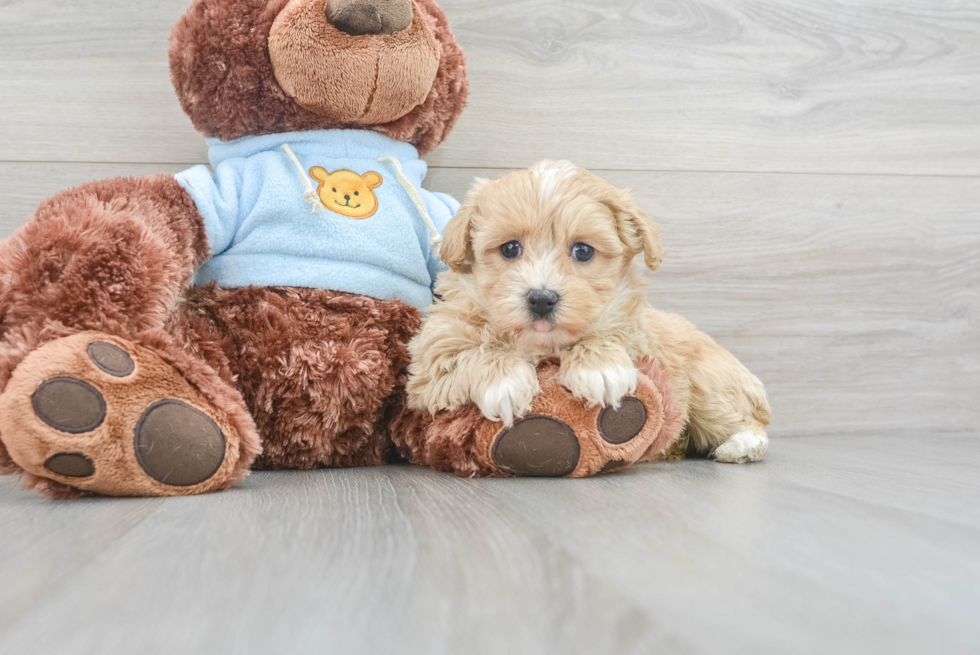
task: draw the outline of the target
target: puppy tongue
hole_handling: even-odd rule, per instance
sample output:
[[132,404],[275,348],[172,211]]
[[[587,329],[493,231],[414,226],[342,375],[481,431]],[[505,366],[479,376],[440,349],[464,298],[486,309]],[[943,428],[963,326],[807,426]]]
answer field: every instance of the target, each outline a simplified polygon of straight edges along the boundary
[[553,324],[545,321],[539,321],[532,324],[535,330],[540,333],[546,333],[551,332],[554,328]]

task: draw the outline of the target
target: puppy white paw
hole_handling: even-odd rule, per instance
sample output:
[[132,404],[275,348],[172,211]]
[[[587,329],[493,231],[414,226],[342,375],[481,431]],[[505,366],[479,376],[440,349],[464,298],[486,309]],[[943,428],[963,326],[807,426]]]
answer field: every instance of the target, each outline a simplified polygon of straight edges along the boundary
[[743,431],[732,436],[714,451],[713,456],[716,461],[726,463],[745,463],[759,461],[765,457],[769,446],[769,438],[764,434],[751,431]]
[[636,368],[615,365],[601,369],[592,369],[576,366],[570,367],[561,373],[560,382],[570,390],[575,397],[583,399],[590,405],[611,405],[617,408],[621,405],[623,397],[636,391],[638,373]]
[[507,376],[486,386],[476,399],[477,404],[486,418],[492,421],[501,421],[508,427],[512,426],[515,418],[519,418],[527,414],[531,409],[534,398],[540,390],[540,387],[535,369],[529,365],[516,368]]

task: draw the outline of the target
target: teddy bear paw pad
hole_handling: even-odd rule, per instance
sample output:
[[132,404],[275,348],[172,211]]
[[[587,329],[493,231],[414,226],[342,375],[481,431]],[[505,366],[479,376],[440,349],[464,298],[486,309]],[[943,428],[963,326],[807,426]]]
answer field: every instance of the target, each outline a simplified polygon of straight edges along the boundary
[[115,377],[125,377],[133,373],[135,366],[133,359],[126,351],[114,344],[102,341],[94,341],[87,348],[88,356],[99,369]]
[[91,477],[95,472],[95,468],[94,463],[91,459],[80,453],[59,453],[48,458],[45,462],[44,467],[49,471],[57,475],[73,478],[80,478]]
[[[176,486],[192,486],[210,479],[219,469],[224,459],[225,451],[225,442],[221,431],[212,419],[198,409],[177,400],[162,400],[154,404],[143,413],[135,429],[135,449],[137,460],[146,473],[161,483]],[[194,457],[185,456],[186,452],[194,452]]]
[[42,422],[59,431],[72,434],[79,434],[93,431],[102,424],[106,416],[106,404],[103,395],[89,383],[69,377],[58,377],[43,381],[32,396],[32,404],[34,412]]
[[647,410],[645,404],[635,397],[628,397],[623,399],[620,408],[606,407],[600,414],[598,420],[598,427],[601,437],[608,443],[617,445],[626,443],[632,440],[640,434],[647,422]]
[[204,493],[220,488],[230,477],[239,456],[237,433],[223,414],[216,410],[207,397],[154,349],[109,335],[87,332],[51,341],[34,350],[18,365],[0,399],[0,421],[4,444],[15,462],[30,473],[88,491],[109,495],[182,495]]
[[502,432],[493,445],[492,454],[493,461],[499,469],[511,475],[541,477],[561,477],[572,473],[578,465],[581,449],[579,441],[570,427],[562,421],[547,416],[530,416],[519,420],[510,428]]

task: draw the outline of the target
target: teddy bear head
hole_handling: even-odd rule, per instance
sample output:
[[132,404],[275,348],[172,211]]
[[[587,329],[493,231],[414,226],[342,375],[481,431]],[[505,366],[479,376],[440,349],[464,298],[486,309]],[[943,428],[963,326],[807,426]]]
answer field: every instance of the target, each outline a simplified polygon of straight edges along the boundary
[[467,93],[465,56],[436,0],[195,0],[171,33],[170,59],[171,75],[179,100],[195,126],[203,135],[227,141],[247,136],[318,129],[368,129],[414,145],[425,154],[444,140],[464,109]]

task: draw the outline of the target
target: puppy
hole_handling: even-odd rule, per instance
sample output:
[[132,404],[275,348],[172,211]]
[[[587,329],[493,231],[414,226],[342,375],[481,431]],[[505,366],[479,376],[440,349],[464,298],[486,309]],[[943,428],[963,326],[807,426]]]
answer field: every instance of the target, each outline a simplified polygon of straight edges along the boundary
[[479,180],[460,211],[446,228],[440,256],[452,271],[440,275],[437,292],[443,300],[434,305],[410,347],[409,405],[435,413],[475,402],[487,418],[509,425],[529,411],[540,389],[535,366],[545,358],[560,358],[560,382],[585,403],[618,407],[623,397],[635,391],[637,383],[636,359],[653,355],[671,375],[686,423],[687,450],[712,455],[717,461],[738,463],[761,460],[767,452],[770,411],[763,385],[738,360],[684,318],[656,311],[647,304],[645,274],[633,259],[641,253],[647,268],[657,270],[663,259],[658,226],[637,207],[630,194],[567,162],[544,162],[527,171],[514,173],[496,181]]

